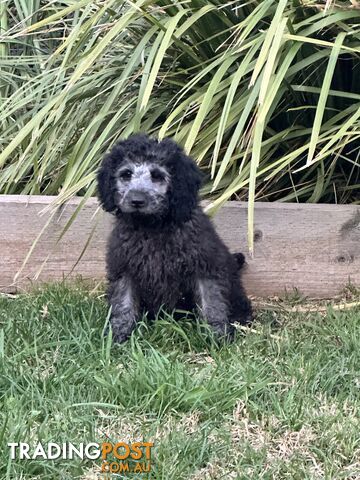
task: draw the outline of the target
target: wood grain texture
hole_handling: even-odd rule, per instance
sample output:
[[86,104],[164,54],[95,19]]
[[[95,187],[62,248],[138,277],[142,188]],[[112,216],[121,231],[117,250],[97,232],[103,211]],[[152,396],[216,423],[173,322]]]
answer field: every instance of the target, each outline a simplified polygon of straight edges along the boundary
[[[349,282],[360,288],[360,206],[345,205],[257,203],[255,209],[255,258],[247,258],[248,263],[244,275],[244,283],[249,294],[264,297],[283,294],[286,289],[291,291],[295,287],[302,293],[312,298],[325,298],[338,294]],[[73,276],[97,279],[104,278],[104,256],[107,236],[111,227],[112,217],[100,211],[96,198],[89,199],[61,239],[59,235],[79,205],[81,198],[73,198],[50,217],[48,206],[56,197],[32,196],[13,196],[1,195],[0,200],[0,291],[12,292],[28,288],[35,282],[57,280]],[[214,219],[217,230],[231,250],[246,252],[247,206],[240,202],[227,202]],[[23,264],[34,241],[48,222],[25,266]]]

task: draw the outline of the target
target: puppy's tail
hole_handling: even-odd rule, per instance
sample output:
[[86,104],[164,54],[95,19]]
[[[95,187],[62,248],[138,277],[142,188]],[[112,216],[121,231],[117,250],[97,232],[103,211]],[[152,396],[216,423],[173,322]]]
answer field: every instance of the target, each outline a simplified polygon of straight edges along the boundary
[[233,257],[237,265],[239,271],[240,270],[243,268],[243,267],[245,263],[245,257],[242,253],[238,252],[233,254]]

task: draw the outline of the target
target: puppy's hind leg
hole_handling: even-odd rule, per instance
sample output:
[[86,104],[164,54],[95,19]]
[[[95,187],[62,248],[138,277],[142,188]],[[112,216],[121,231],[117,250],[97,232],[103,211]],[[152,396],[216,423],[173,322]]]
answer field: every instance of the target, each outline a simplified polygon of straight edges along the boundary
[[130,279],[125,276],[117,280],[110,283],[108,296],[111,307],[111,313],[110,322],[112,329],[114,342],[121,343],[127,340],[130,336],[136,325],[136,323],[139,317],[139,305],[133,290]]
[[201,315],[220,337],[226,337],[230,339],[233,337],[234,329],[229,320],[230,314],[228,301],[223,287],[219,281],[214,279],[202,279],[197,281],[198,293],[198,304]]
[[252,308],[250,299],[247,297],[237,273],[235,273],[233,279],[230,292],[230,322],[232,323],[236,322],[244,326],[250,324],[252,320],[253,316]]

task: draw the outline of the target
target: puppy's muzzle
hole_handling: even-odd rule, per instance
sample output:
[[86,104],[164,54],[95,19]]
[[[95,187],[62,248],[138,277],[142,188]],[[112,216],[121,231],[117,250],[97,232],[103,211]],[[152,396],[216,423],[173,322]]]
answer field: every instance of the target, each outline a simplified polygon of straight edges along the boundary
[[127,194],[126,198],[126,202],[128,206],[136,211],[139,211],[146,208],[149,204],[149,197],[147,193],[143,191],[139,190],[132,190]]

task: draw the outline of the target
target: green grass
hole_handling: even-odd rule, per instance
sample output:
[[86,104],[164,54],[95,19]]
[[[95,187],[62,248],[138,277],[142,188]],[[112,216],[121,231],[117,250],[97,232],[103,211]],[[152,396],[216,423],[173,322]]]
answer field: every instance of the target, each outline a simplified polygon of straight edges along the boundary
[[108,313],[103,296],[87,291],[82,285],[71,289],[62,285],[56,285],[42,291],[14,298],[0,297],[0,479],[96,479],[96,466],[101,462],[19,460],[11,461],[6,443],[13,441],[54,442],[127,441],[144,439],[155,443],[151,478],[168,480],[193,479],[360,479],[360,306],[342,312],[329,306],[326,314],[310,313],[290,313],[284,309],[259,311],[253,328],[247,332],[240,331],[234,344],[217,346],[205,326],[192,324],[187,320],[176,323],[170,318],[159,319],[153,326],[143,323],[129,342],[120,346],[111,346],[108,338],[103,339],[102,334]]

